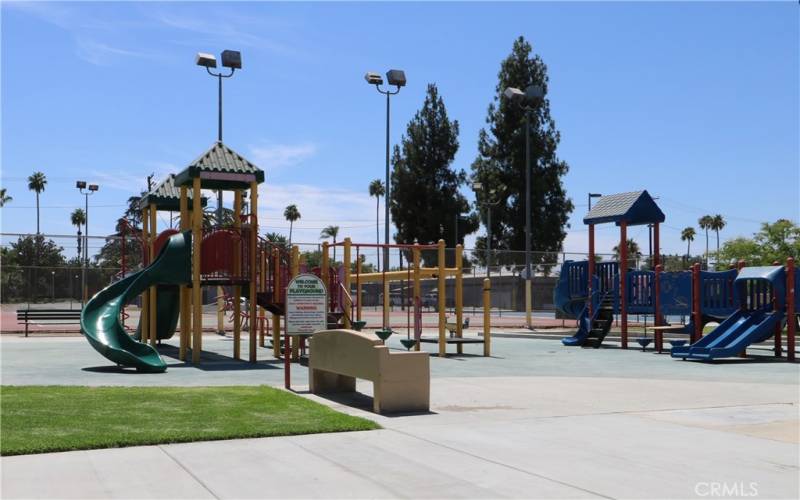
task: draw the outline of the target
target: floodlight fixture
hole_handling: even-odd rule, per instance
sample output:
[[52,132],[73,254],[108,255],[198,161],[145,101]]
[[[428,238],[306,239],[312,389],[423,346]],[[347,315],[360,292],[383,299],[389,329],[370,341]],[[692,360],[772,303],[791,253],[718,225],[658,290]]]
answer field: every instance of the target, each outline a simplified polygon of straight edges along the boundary
[[406,77],[404,71],[396,69],[391,69],[386,74],[387,80],[390,85],[393,85],[398,87],[402,87],[406,85]]
[[383,84],[383,79],[378,73],[374,72],[367,72],[364,77],[368,84],[381,85]]
[[76,188],[81,189],[82,189],[86,188],[87,184],[85,181],[76,181]]
[[525,93],[525,97],[530,100],[540,99],[544,97],[544,91],[542,87],[538,85],[531,85],[526,88]]
[[222,66],[232,69],[242,69],[241,54],[239,51],[229,50],[224,50],[221,54],[221,60]]
[[210,68],[217,68],[217,61],[215,56],[211,54],[205,53],[197,53],[196,58],[196,64],[203,67]]
[[519,88],[509,87],[504,90],[504,95],[507,99],[518,102],[526,96]]
[[97,184],[90,184],[88,187],[89,191],[95,192],[93,191],[98,191],[99,187]]

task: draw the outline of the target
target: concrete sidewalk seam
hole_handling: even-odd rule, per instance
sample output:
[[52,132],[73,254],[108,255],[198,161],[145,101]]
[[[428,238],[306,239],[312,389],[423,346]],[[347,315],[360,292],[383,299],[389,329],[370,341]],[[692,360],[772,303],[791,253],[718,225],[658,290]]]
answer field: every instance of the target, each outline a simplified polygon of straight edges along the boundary
[[197,476],[176,458],[165,449],[164,445],[157,445],[157,449],[158,448],[191,477],[207,491],[210,495],[216,499],[220,500],[222,498],[217,494]]
[[489,463],[522,473],[531,476],[558,484],[570,488],[574,489],[602,498],[613,500],[613,497],[556,479],[534,472],[530,471],[508,464],[477,455],[473,453],[434,441],[397,429],[386,429],[394,432],[432,444],[436,446],[480,460]]

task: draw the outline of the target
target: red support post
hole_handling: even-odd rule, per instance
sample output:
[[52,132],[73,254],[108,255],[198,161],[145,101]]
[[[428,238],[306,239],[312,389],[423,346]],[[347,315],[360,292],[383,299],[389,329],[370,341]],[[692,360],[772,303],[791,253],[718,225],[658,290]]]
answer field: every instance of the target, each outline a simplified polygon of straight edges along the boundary
[[620,221],[620,245],[619,249],[620,259],[619,267],[620,271],[620,311],[621,345],[621,349],[627,349],[627,325],[627,293],[626,288],[627,266],[627,221]]
[[[774,357],[782,357],[782,322],[778,322],[775,327],[774,336]],[[775,314],[778,314],[780,309],[779,302],[778,298],[775,293],[775,291],[773,288],[772,292],[773,310]],[[781,263],[777,260],[772,263],[777,266]]]
[[787,268],[786,276],[787,282],[786,291],[787,331],[787,360],[791,362],[795,362],[795,344],[796,328],[797,324],[796,320],[795,297],[795,267],[793,257],[788,257],[786,266]]
[[652,264],[654,269],[660,265],[660,239],[659,224],[660,223],[656,222],[653,227],[653,262]]
[[[657,327],[661,325],[661,314],[660,291],[660,275],[663,267],[659,264],[655,266],[653,291],[654,297],[654,325]],[[663,349],[663,331],[656,329],[654,336],[657,352],[661,353]]]
[[589,224],[588,228],[589,242],[588,265],[588,275],[587,279],[588,281],[587,286],[589,302],[588,307],[589,317],[592,317],[593,311],[592,297],[593,291],[593,278],[595,274],[595,253],[594,224]]
[[692,267],[692,311],[694,326],[694,330],[691,341],[692,344],[698,341],[702,336],[702,322],[701,299],[700,268],[700,263],[695,263]]

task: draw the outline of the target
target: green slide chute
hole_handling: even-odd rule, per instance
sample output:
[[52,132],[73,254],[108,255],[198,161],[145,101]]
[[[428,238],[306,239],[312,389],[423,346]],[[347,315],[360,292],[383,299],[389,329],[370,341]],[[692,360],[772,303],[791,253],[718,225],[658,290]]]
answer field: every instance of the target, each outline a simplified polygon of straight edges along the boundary
[[[125,331],[120,320],[121,307],[153,285],[177,285],[191,283],[191,231],[172,235],[155,260],[145,269],[130,275],[100,291],[88,301],[81,314],[81,331],[95,350],[111,361],[123,366],[133,367],[140,371],[153,372],[162,372],[166,370],[166,364],[155,349],[147,344],[136,341]],[[164,318],[167,323],[172,322],[172,318],[177,316],[177,306],[171,311],[165,311]],[[159,317],[163,308],[158,307]],[[170,297],[165,297],[165,303],[169,301]]]

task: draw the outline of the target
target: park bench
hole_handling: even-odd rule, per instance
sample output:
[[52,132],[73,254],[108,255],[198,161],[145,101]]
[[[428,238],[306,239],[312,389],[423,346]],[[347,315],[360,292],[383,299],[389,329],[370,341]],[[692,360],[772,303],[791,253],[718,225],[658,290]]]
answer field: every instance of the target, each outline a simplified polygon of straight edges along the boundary
[[341,392],[355,392],[357,378],[373,382],[373,408],[376,413],[389,412],[428,411],[430,403],[430,364],[428,352],[392,352],[377,339],[364,333],[351,330],[338,329],[318,332],[310,338],[309,375],[309,388],[311,393],[318,394]]
[[25,337],[27,337],[29,332],[29,323],[34,322],[38,323],[43,322],[50,324],[80,324],[81,309],[17,309],[17,323],[25,323]]

